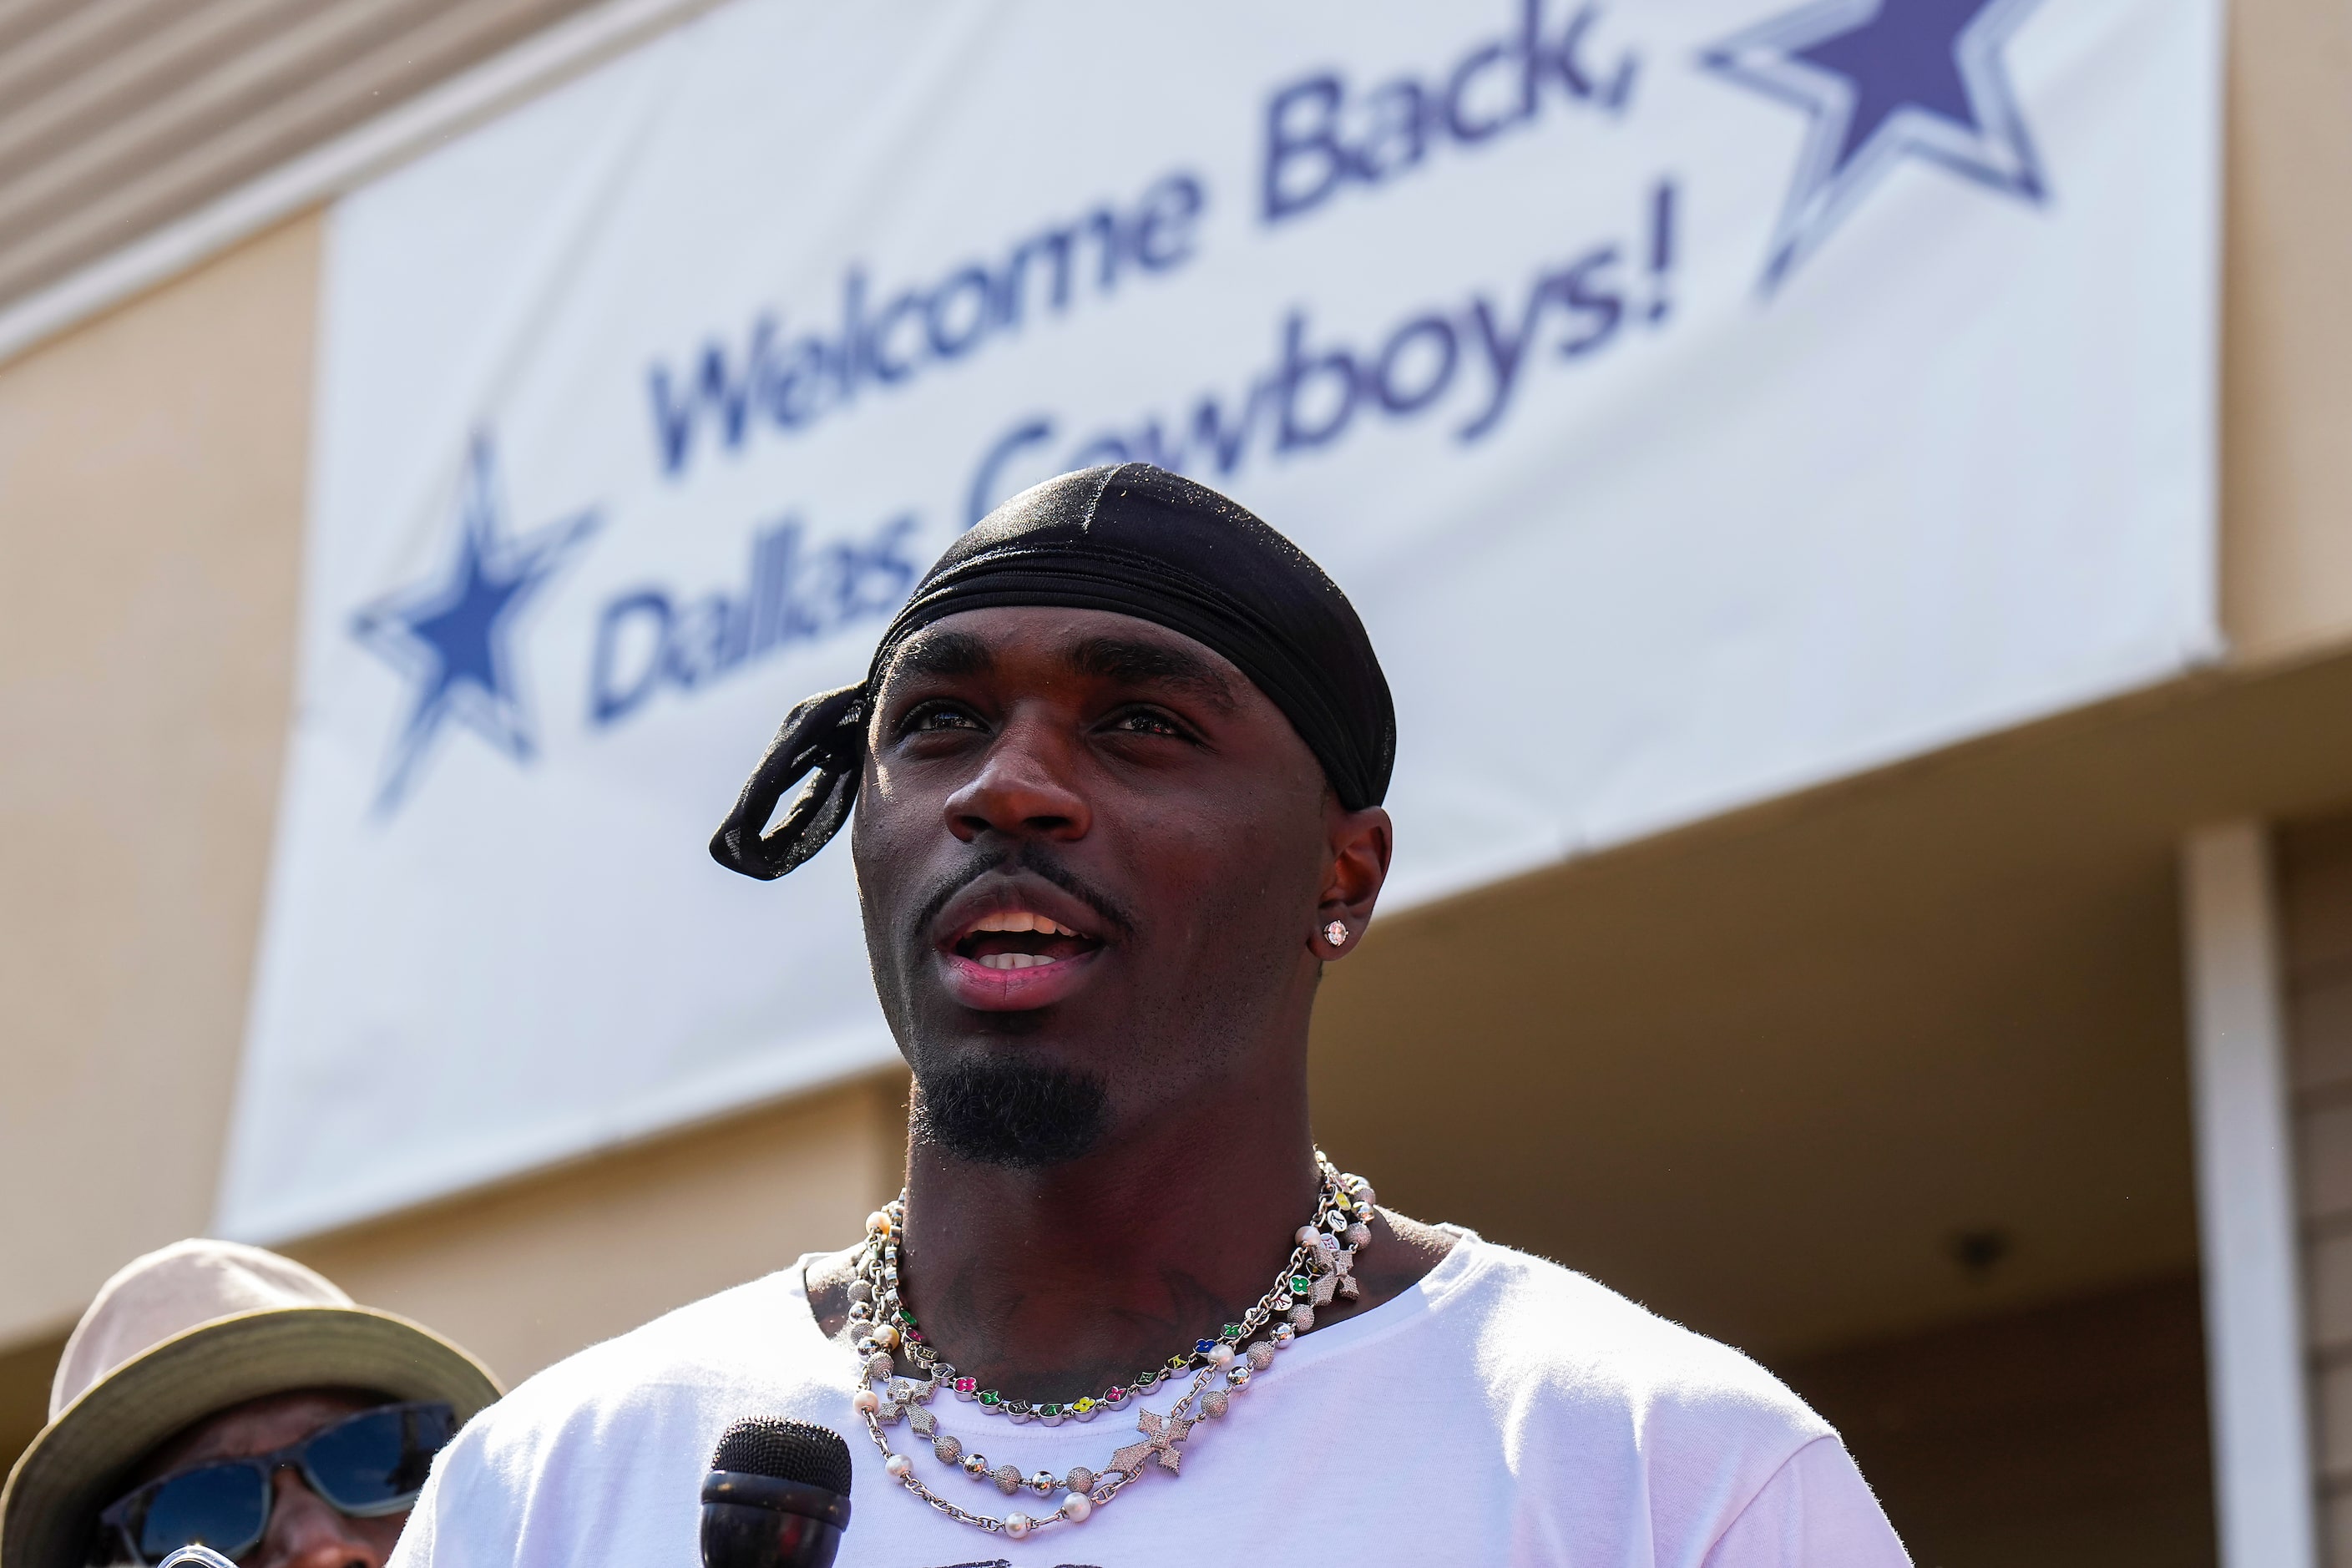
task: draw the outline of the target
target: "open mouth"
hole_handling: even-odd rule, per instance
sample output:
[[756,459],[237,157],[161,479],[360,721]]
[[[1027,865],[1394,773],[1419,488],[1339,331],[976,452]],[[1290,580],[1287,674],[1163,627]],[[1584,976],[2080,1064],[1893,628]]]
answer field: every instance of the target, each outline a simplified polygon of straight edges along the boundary
[[1018,910],[981,915],[951,945],[952,952],[990,970],[1011,971],[1045,967],[1082,957],[1101,948],[1102,942],[1040,914]]

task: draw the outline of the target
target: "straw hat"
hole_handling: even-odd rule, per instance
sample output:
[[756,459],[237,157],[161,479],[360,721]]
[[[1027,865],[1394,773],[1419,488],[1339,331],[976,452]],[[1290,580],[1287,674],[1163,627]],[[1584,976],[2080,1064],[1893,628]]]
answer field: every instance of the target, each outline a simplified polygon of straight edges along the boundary
[[134,1465],[166,1439],[206,1415],[254,1398],[307,1388],[348,1387],[377,1391],[397,1399],[447,1401],[462,1422],[499,1397],[501,1390],[489,1372],[460,1348],[404,1318],[357,1305],[331,1281],[298,1263],[258,1248],[218,1240],[190,1239],[139,1258],[107,1281],[67,1342],[51,1390],[48,1423],[16,1462],[0,1496],[0,1568],[83,1568],[90,1525]]

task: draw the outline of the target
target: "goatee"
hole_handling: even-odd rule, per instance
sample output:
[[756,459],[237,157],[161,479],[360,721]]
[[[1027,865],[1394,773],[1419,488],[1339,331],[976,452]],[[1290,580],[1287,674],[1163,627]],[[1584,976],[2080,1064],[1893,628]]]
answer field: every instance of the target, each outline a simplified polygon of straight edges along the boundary
[[911,1113],[913,1135],[963,1161],[1026,1169],[1043,1168],[1079,1158],[1096,1148],[1104,1134],[1106,1094],[1099,1081],[1060,1068],[1032,1062],[982,1059],[957,1062],[919,1077]]

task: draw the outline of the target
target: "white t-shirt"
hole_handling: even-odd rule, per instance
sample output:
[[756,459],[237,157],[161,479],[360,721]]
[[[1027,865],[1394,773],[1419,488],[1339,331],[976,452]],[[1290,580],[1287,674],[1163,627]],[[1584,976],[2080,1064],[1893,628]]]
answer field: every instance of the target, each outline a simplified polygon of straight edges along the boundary
[[[1019,1542],[945,1519],[892,1482],[850,1398],[858,1380],[855,1352],[816,1329],[799,1265],[686,1308],[542,1372],[471,1423],[438,1460],[390,1568],[697,1568],[700,1484],[722,1429],[744,1415],[786,1416],[833,1427],[850,1442],[856,1482],[838,1567],[1197,1568],[1200,1564],[1567,1564],[1587,1568],[1908,1568],[1905,1552],[1832,1429],[1751,1360],[1661,1319],[1574,1272],[1460,1232],[1453,1252],[1414,1289],[1360,1315],[1301,1337],[1183,1446],[1181,1476],[1153,1466],[1085,1523],[1058,1523]],[[943,1431],[1021,1472],[1108,1469],[1110,1451],[1138,1440],[1133,1407],[1082,1424],[1019,1426],[943,1394],[931,1405]],[[1048,1515],[1058,1501],[1024,1489],[1012,1496],[946,1465],[903,1423],[884,1429],[931,1489],[975,1513]],[[1183,1383],[1143,1403],[1164,1414]]]

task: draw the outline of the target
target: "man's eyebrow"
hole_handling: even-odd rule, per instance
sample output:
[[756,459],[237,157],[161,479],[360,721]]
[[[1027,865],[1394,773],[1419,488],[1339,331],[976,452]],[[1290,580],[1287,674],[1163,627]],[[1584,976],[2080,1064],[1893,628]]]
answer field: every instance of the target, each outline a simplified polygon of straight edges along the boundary
[[992,651],[982,638],[964,632],[942,631],[917,638],[897,649],[885,671],[885,683],[903,679],[966,677],[989,673],[995,666]]
[[1167,684],[1187,689],[1221,710],[1231,710],[1236,703],[1232,683],[1209,661],[1181,648],[1155,642],[1105,637],[1082,640],[1069,650],[1067,660],[1077,671],[1095,678],[1131,684]]

